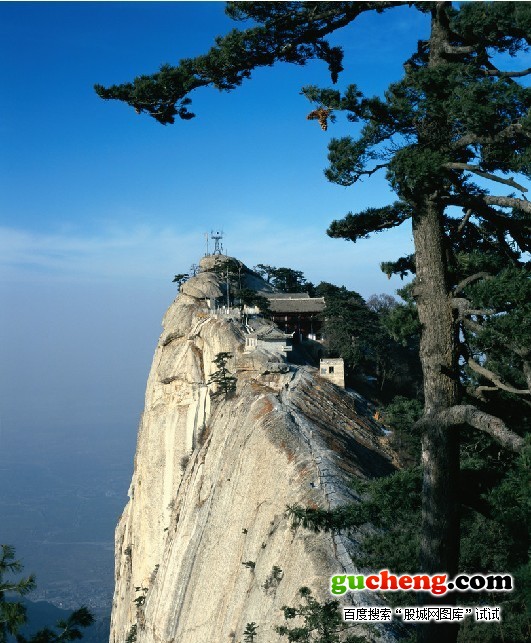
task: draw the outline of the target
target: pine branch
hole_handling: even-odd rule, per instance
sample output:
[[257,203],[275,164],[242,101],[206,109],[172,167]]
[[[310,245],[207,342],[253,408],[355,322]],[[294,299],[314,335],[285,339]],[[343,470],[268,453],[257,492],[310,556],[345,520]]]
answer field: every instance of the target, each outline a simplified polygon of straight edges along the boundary
[[380,263],[380,268],[383,273],[387,275],[389,280],[393,274],[398,274],[402,280],[408,273],[415,274],[416,272],[415,255],[406,255],[408,256],[402,257],[395,261],[383,262]]
[[467,224],[471,217],[473,213],[472,209],[468,209],[465,214],[463,218],[460,222],[457,229],[457,234],[460,234],[463,230]]
[[454,294],[458,293],[465,289],[470,284],[482,279],[490,279],[493,277],[489,273],[485,272],[478,272],[464,279],[455,286],[454,290]]
[[328,236],[335,238],[342,238],[350,240],[354,242],[359,239],[366,238],[372,233],[398,226],[412,216],[413,210],[410,205],[402,202],[395,202],[394,204],[380,208],[369,208],[356,214],[349,213],[343,219],[333,221],[327,231]]
[[[468,318],[467,318],[463,320],[464,322],[464,327],[474,333],[478,334],[484,332],[485,327],[473,320]],[[467,310],[463,316],[464,318],[467,314]],[[468,360],[469,355],[467,352],[466,357]],[[468,300],[466,300],[469,304]]]
[[[531,354],[531,349],[515,346],[512,342],[497,334],[497,340],[505,347],[520,357],[523,363],[522,368],[522,372],[529,389],[519,389],[502,381],[498,375],[489,369],[479,364],[473,358],[466,344],[461,344],[461,353],[469,367],[480,375],[489,380],[495,386],[478,386],[472,394],[479,393],[478,397],[483,400],[482,392],[487,391],[495,391],[504,390],[512,394],[524,396],[531,395],[531,365],[528,358]],[[480,334],[486,329],[473,320],[467,318],[463,320],[463,327],[474,333]],[[531,406],[531,402],[522,398],[523,403]],[[472,314],[471,310],[468,314]]]
[[[472,209],[475,215],[484,219],[498,228],[499,232],[498,241],[502,246],[508,246],[504,240],[505,233],[509,232],[522,251],[527,251],[531,249],[529,238],[529,234],[531,227],[525,220],[517,220],[505,213],[497,210],[487,203],[488,199],[499,201],[491,204],[506,207],[516,207],[514,202],[518,202],[518,205],[525,205],[521,209],[527,212],[531,211],[531,202],[521,199],[515,199],[511,197],[490,197],[487,195],[473,195],[455,194],[441,199],[447,205],[453,205]],[[481,229],[477,229],[481,234]]]
[[29,593],[34,590],[36,586],[35,577],[34,575],[30,575],[30,576],[15,583],[0,582],[0,592],[11,592],[16,593],[23,596]]
[[497,205],[503,207],[511,207],[525,212],[531,214],[531,202],[526,200],[513,197],[500,196],[488,195],[484,195],[480,197],[487,205]]
[[472,427],[482,431],[488,434],[495,439],[498,443],[514,452],[520,452],[523,448],[525,442],[523,438],[509,429],[501,419],[480,410],[476,407],[472,405],[456,405],[431,416],[425,416],[415,424],[415,428],[423,430],[435,424],[444,428],[450,428],[456,426],[467,424]]
[[482,395],[483,392],[495,392],[499,390],[497,386],[492,386],[482,385],[477,387],[473,393],[476,394],[480,394],[475,396],[477,397],[483,401],[484,401],[484,397]]
[[363,171],[358,172],[358,177],[365,176],[363,175],[370,176],[375,173],[381,169],[389,167],[387,163],[383,163],[377,165],[371,169]]
[[531,139],[531,132],[525,129],[521,123],[512,123],[512,124],[501,130],[494,136],[480,136],[472,133],[466,134],[453,143],[453,149],[460,149],[465,148],[471,145],[485,145],[498,143],[504,140],[504,139],[513,137],[516,135],[521,135]]
[[6,544],[2,544],[0,547],[1,551],[0,558],[0,575],[6,571],[17,572],[22,571],[23,567],[19,560],[15,560],[15,549],[13,546]]
[[317,508],[303,507],[299,505],[287,505],[286,512],[291,519],[294,527],[301,527],[317,532],[338,532],[343,529],[363,524],[367,521],[367,517],[364,513],[364,509],[362,505],[347,505],[328,510]]
[[489,380],[495,385],[497,389],[502,390],[517,395],[531,395],[531,390],[527,389],[518,389],[504,382],[492,371],[479,364],[470,356],[467,361],[468,366],[474,371]]
[[531,67],[520,71],[503,71],[499,70],[492,65],[489,65],[489,69],[484,71],[487,76],[506,77],[523,77],[531,74]]
[[513,187],[524,193],[529,190],[516,182],[513,177],[506,179],[482,170],[479,166],[467,163],[453,162],[449,162],[444,165],[446,168],[467,171],[471,172],[481,177]]
[[165,65],[155,74],[138,76],[133,82],[107,87],[98,84],[93,87],[102,99],[114,99],[126,102],[138,112],[146,112],[162,124],[174,124],[176,115],[185,120],[195,117],[187,108],[191,101],[187,96],[197,88],[211,85],[220,90],[230,91],[250,77],[252,70],[279,62],[302,64],[311,59],[323,59],[328,65],[334,83],[337,79],[337,73],[342,70],[342,53],[339,47],[332,47],[323,39],[333,32],[346,26],[364,12],[376,10],[378,12],[402,5],[401,1],[366,1],[342,3],[339,11],[336,4],[322,3],[299,3],[295,10],[292,3],[280,3],[273,19],[263,13],[259,3],[233,4],[228,13],[238,19],[252,19],[260,24],[243,31],[233,30],[225,36],[216,39],[216,45],[205,55],[192,59],[181,60],[177,66]]
[[487,308],[475,309],[470,307],[470,301],[464,298],[456,298],[452,300],[453,304],[453,307],[457,308],[460,312],[460,317],[462,318],[472,316],[490,316],[496,314],[496,310],[491,308]]
[[523,356],[523,370],[526,381],[530,390],[531,390],[531,363],[528,358],[529,358],[529,351],[527,351]]
[[445,41],[442,46],[443,52],[448,55],[455,56],[460,56],[469,54],[475,52],[475,47],[471,46],[454,46]]

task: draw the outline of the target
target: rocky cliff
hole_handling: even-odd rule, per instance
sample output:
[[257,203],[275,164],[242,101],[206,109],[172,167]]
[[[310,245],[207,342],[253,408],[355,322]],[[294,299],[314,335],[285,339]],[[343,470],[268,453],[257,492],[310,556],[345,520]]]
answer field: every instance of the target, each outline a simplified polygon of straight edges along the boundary
[[[116,530],[116,579],[110,643],[136,640],[140,643],[235,643],[241,641],[247,622],[258,624],[258,643],[281,642],[274,629],[282,620],[281,606],[299,604],[298,589],[306,584],[319,599],[330,599],[327,589],[331,574],[356,571],[346,550],[355,551],[355,544],[334,536],[293,529],[285,508],[289,504],[331,507],[354,499],[348,483],[351,476],[378,476],[393,469],[384,438],[359,399],[319,377],[316,369],[285,364],[282,356],[260,350],[244,353],[245,326],[229,315],[212,313],[206,302],[222,295],[223,282],[213,270],[216,261],[212,257],[202,260],[202,271],[183,285],[180,294],[167,311],[147,384],[144,414],[141,419],[130,498]],[[237,392],[231,399],[211,396],[209,383],[217,353],[232,352],[229,368],[237,377]],[[246,285],[256,289],[268,286],[242,268]],[[393,640],[392,633],[381,631],[379,641]],[[374,598],[364,597],[363,604]]]

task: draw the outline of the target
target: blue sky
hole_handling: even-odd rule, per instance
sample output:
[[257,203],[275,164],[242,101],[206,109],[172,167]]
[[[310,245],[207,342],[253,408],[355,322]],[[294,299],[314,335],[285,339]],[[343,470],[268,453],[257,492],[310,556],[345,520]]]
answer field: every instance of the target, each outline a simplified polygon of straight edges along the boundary
[[[344,284],[366,296],[376,292],[392,292],[402,284],[380,274],[378,263],[412,251],[411,233],[407,226],[355,244],[325,236],[330,221],[352,211],[387,203],[392,199],[383,177],[376,176],[351,189],[332,185],[323,176],[329,139],[356,131],[355,126],[340,120],[325,133],[305,116],[312,108],[299,91],[304,84],[331,85],[325,65],[317,62],[301,67],[280,66],[256,71],[251,81],[230,94],[203,88],[192,95],[196,119],[164,127],[120,103],[101,101],[93,91],[93,83],[114,84],[157,69],[161,64],[205,52],[215,37],[234,27],[219,2],[74,2],[1,2],[0,7],[0,263],[1,331],[0,418],[5,432],[22,428],[32,431],[77,427],[116,427],[134,438],[146,377],[162,314],[174,297],[173,275],[186,270],[204,254],[204,232],[223,226],[227,251],[251,266],[262,263],[301,269],[310,280]],[[403,73],[401,65],[428,29],[427,17],[404,6],[380,16],[365,15],[333,38],[346,49],[345,69],[339,88],[355,81],[366,94],[380,93]]]

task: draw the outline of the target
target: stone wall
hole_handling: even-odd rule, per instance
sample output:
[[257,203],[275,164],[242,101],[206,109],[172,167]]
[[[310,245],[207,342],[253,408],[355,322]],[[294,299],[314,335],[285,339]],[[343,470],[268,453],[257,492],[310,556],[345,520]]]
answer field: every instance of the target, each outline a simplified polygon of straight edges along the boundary
[[341,358],[324,358],[320,360],[320,366],[319,370],[320,376],[332,382],[341,388],[345,388],[344,365],[344,360]]

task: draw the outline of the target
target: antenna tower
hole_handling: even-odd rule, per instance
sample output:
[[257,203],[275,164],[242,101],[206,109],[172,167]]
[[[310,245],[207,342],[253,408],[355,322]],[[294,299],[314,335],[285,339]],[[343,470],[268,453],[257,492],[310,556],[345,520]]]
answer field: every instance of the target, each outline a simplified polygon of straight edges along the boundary
[[216,231],[218,232],[211,231],[211,239],[214,240],[214,249],[213,254],[223,254],[223,247],[221,243],[221,241],[223,237],[223,231]]

